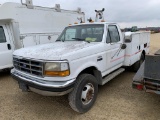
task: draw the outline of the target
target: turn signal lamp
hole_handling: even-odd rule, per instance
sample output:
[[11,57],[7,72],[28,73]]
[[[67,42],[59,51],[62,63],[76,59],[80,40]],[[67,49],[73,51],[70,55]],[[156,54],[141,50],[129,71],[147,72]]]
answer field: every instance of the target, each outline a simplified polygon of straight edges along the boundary
[[48,76],[57,76],[62,77],[69,76],[70,73],[69,70],[65,70],[67,71],[45,71],[45,75]]

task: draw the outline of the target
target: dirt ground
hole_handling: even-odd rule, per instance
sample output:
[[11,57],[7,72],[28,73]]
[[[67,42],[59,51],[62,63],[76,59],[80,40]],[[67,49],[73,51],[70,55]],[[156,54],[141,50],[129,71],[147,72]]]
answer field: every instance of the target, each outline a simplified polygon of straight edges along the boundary
[[[154,94],[150,94],[136,90],[133,90],[131,86],[132,80],[135,73],[126,71],[105,85],[99,87],[99,92],[97,100],[95,104],[92,109],[88,112],[84,114],[79,114],[73,111],[69,106],[67,96],[55,97],[46,97],[32,93],[23,93],[18,87],[17,83],[13,80],[8,72],[1,72],[0,75],[0,120],[68,120],[82,120],[80,119],[87,120],[144,120],[160,120],[160,96]],[[160,48],[160,34],[151,34],[151,53],[153,53]]]

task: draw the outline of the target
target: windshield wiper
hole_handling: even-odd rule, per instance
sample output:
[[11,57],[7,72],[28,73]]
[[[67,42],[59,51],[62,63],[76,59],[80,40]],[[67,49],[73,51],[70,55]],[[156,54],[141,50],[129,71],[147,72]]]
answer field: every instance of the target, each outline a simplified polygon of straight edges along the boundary
[[60,39],[56,40],[55,42],[60,42],[58,41],[64,42],[66,40],[58,40]]
[[79,41],[84,41],[86,39],[76,38],[71,38]]
[[88,43],[89,43],[91,42],[84,40],[86,39],[76,38],[71,38],[79,41],[84,41]]
[[58,39],[57,41],[56,39],[56,43],[58,41],[62,41]]

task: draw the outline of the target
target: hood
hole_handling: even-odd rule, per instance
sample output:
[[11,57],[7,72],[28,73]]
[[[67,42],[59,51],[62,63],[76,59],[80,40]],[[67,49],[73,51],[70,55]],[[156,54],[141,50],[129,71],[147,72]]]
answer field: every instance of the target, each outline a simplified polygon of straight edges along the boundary
[[17,50],[13,53],[13,55],[21,57],[28,58],[43,60],[61,60],[61,57],[65,55],[66,57],[67,55],[68,54],[73,54],[71,53],[79,50],[82,49],[98,44],[99,43],[92,43],[94,42],[89,43],[82,41],[73,41],[71,42],[67,41],[65,42],[58,42],[47,44],[39,45],[31,47],[24,48]]

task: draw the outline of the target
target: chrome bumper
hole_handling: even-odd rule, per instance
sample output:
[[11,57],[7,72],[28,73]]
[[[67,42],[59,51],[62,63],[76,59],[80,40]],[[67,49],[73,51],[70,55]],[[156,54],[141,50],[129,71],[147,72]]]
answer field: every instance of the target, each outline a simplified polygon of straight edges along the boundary
[[11,74],[13,78],[14,79],[18,81],[20,88],[21,89],[23,90],[21,91],[32,91],[39,94],[46,96],[58,96],[66,94],[72,91],[72,90],[74,86],[75,79],[70,80],[66,81],[58,81],[60,82],[54,81],[45,81],[40,79],[24,76],[15,71],[15,69],[12,69],[11,72]]

